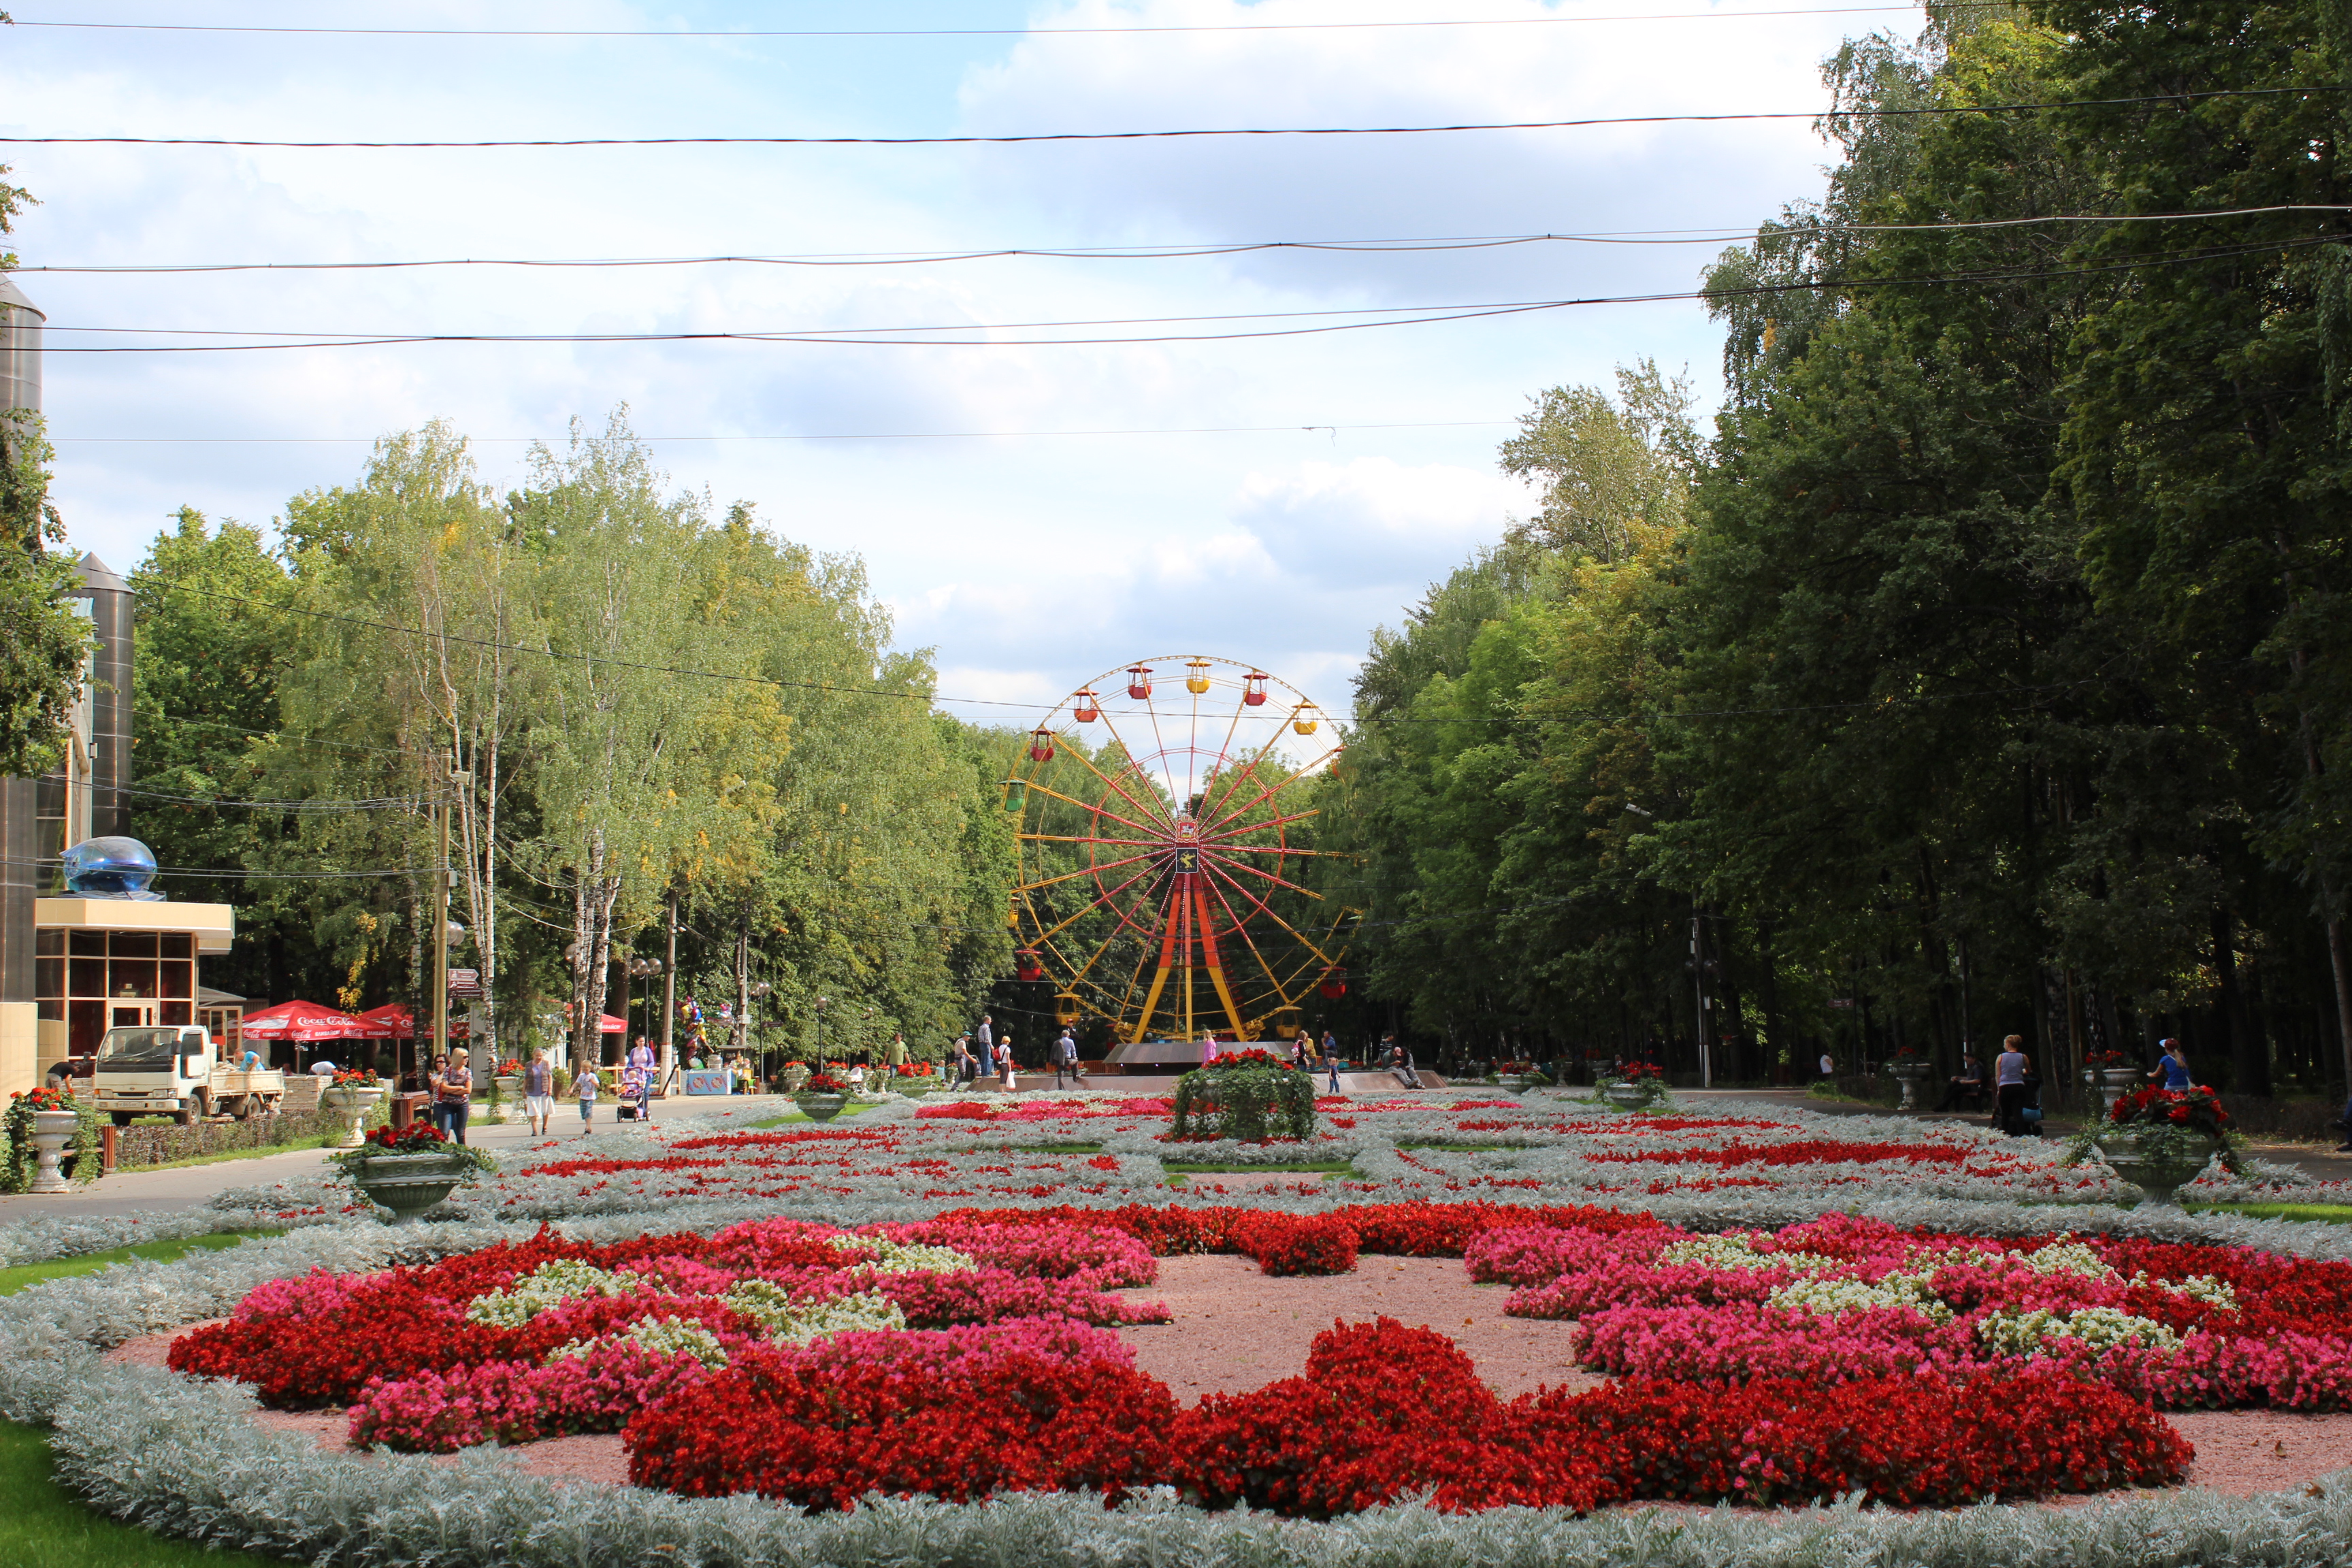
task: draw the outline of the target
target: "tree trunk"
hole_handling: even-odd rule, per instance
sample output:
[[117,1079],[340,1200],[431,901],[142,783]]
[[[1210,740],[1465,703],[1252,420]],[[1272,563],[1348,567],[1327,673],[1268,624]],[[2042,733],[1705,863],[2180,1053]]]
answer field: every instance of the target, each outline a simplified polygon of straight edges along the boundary
[[740,915],[734,960],[734,975],[736,997],[732,1047],[740,1052],[749,1048],[751,1003],[749,964],[749,943],[751,916],[748,906]]
[[604,1046],[600,1022],[607,999],[613,913],[621,889],[620,877],[610,874],[602,830],[591,830],[585,865],[574,869],[574,930],[572,957],[574,1027],[572,1047],[574,1064],[617,1065],[620,1049]]
[[2232,1087],[2237,1093],[2267,1097],[2273,1093],[2267,1045],[2255,1031],[2244,991],[2240,982],[2235,956],[2234,921],[2229,909],[2216,905],[2211,916],[2215,966],[2219,981],[2221,1009],[2231,1049]]

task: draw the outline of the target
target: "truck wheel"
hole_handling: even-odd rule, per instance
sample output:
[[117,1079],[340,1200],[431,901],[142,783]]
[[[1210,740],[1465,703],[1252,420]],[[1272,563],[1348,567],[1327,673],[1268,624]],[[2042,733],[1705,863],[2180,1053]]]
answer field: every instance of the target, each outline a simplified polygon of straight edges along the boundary
[[132,1119],[132,1114],[129,1112],[117,1110],[110,1113],[113,1125],[119,1128],[128,1126]]
[[174,1120],[178,1125],[185,1127],[194,1124],[200,1112],[200,1105],[194,1101],[183,1101],[174,1113]]
[[236,1098],[228,1107],[228,1113],[239,1121],[247,1121],[253,1113],[256,1104],[256,1097],[248,1095]]

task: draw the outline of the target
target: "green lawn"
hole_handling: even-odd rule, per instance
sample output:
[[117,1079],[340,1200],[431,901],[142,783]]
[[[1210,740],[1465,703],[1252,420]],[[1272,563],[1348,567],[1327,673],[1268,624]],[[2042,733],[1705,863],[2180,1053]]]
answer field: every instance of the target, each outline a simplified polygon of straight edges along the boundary
[[[790,1125],[816,1125],[813,1119],[794,1110],[779,1116],[747,1124],[751,1128],[763,1130]],[[834,1120],[840,1120],[864,1113],[876,1109],[883,1102],[876,1101],[845,1107]]]
[[1171,1173],[1169,1185],[1184,1186],[1189,1177],[1270,1173],[1289,1175],[1336,1175],[1360,1179],[1349,1163],[1344,1161],[1251,1165],[1163,1161],[1163,1165]]
[[[240,1552],[222,1552],[161,1537],[95,1514],[53,1479],[53,1466],[46,1435],[37,1428],[0,1422],[0,1560],[44,1568],[259,1568],[282,1562]],[[237,1245],[246,1236],[222,1233],[184,1240],[152,1242],[99,1254],[0,1270],[0,1296],[40,1281],[90,1273],[135,1258],[163,1262],[198,1249],[217,1249]]]

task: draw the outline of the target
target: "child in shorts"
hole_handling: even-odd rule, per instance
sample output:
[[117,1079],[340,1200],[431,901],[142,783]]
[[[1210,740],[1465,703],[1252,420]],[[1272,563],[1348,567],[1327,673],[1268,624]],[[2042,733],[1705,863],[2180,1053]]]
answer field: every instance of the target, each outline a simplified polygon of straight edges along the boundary
[[583,1068],[576,1080],[575,1090],[579,1098],[579,1109],[584,1134],[593,1125],[593,1113],[598,1092],[598,1080],[596,1073],[592,1069]]

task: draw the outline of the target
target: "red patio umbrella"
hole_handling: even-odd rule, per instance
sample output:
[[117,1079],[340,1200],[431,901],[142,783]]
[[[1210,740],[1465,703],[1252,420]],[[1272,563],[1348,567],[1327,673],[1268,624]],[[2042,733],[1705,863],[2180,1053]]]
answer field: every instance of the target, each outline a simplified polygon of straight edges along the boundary
[[[387,1037],[404,1040],[414,1038],[415,1034],[412,1011],[407,1006],[395,1003],[371,1009],[359,1015],[360,1019],[381,1024],[391,1031]],[[469,1038],[469,1022],[463,1018],[452,1017],[449,1022],[450,1037],[459,1039]]]
[[381,1039],[393,1037],[390,1028],[380,1022],[362,1020],[319,1005],[296,1000],[244,1016],[241,1026],[245,1038],[283,1040],[303,1043],[344,1039]]

